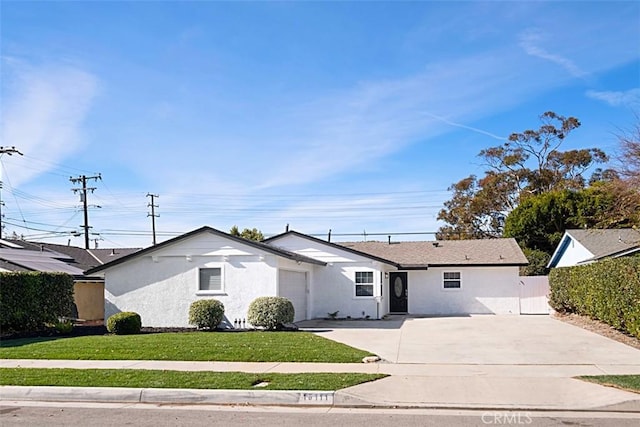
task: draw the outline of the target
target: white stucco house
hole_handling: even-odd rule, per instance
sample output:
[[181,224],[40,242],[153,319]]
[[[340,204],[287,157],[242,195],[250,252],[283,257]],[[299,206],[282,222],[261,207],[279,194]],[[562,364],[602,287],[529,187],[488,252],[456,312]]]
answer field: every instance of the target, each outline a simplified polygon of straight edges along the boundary
[[360,242],[332,243],[291,230],[261,242],[246,240],[209,227],[204,227],[87,271],[88,275],[102,274],[105,280],[105,316],[121,311],[134,311],[140,314],[144,326],[188,326],[188,308],[193,301],[203,298],[216,298],[225,305],[226,325],[232,327],[236,319],[246,319],[248,304],[258,296],[283,296],[292,300],[296,312],[295,321],[325,317],[337,311],[339,317],[378,318],[390,313],[407,313],[419,315],[448,315],[477,313],[520,314],[520,286],[518,268],[528,262],[514,239],[469,240],[428,242]]
[[606,258],[615,258],[640,253],[640,231],[629,228],[624,229],[574,229],[566,230],[561,240],[548,263],[548,268],[575,266],[591,263]]

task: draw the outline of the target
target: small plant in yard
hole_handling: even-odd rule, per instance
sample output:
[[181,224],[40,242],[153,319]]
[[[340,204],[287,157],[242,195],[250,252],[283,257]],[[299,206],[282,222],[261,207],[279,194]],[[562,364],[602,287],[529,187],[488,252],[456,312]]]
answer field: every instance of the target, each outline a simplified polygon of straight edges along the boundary
[[251,302],[248,312],[248,322],[256,327],[262,327],[269,330],[273,330],[281,328],[286,324],[294,322],[295,311],[291,301],[283,297],[258,297]]
[[70,334],[73,330],[73,323],[69,320],[60,320],[54,324],[54,327],[57,332],[62,335],[66,335]]
[[330,319],[334,320],[336,319],[339,312],[339,310],[331,313],[327,313]]
[[107,321],[107,330],[111,333],[118,335],[123,335],[136,334],[140,333],[141,327],[141,319],[140,315],[134,312],[120,312],[109,317]]
[[199,329],[214,329],[222,322],[224,315],[224,306],[222,302],[214,299],[202,299],[204,300],[199,300],[192,303],[189,310],[189,324],[194,325]]

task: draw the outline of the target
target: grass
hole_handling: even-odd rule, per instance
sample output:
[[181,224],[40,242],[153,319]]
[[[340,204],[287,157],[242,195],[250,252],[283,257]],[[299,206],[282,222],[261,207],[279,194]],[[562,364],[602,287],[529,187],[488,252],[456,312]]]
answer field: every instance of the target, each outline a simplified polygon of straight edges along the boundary
[[640,393],[640,375],[602,375],[598,376],[579,376],[578,378],[583,380],[592,382],[606,386],[614,387],[633,392]]
[[[155,370],[109,369],[65,369],[43,368],[0,368],[0,385],[36,386],[97,387],[165,388],[216,389],[303,390],[319,390],[332,391],[379,379],[387,376],[380,374],[338,373],[318,373],[284,374],[277,373],[259,374],[236,372],[202,372]],[[255,388],[255,385],[264,382],[269,384],[264,387]]]
[[362,358],[372,354],[307,332],[256,332],[205,332],[86,336],[66,338],[62,337],[42,337],[0,341],[0,358],[9,359],[58,359],[81,360],[155,360],[200,361],[275,362],[314,362],[347,363],[361,362]]

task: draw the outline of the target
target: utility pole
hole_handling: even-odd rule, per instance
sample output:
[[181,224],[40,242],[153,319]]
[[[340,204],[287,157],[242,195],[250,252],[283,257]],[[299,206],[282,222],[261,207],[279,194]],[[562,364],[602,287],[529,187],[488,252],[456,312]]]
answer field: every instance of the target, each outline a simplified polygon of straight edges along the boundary
[[97,238],[92,239],[94,243],[94,249],[98,249],[99,244],[97,243],[102,240],[104,239],[99,237]]
[[160,216],[161,215],[155,213],[155,208],[160,206],[155,204],[155,198],[159,198],[159,195],[148,193],[145,197],[150,197],[151,201],[148,205],[151,209],[151,213],[148,213],[147,216],[152,218],[152,227],[153,241],[153,245],[156,245],[156,233],[155,218]]
[[88,177],[84,175],[74,178],[70,176],[70,181],[74,184],[82,183],[82,187],[78,188],[74,188],[70,189],[75,193],[73,194],[80,192],[80,198],[83,203],[84,217],[84,224],[80,227],[84,228],[85,233],[85,249],[89,249],[89,241],[90,243],[89,234],[89,227],[88,209],[87,192],[90,191],[93,193],[97,187],[87,187],[87,180],[101,180],[101,174],[96,174],[98,175]]
[[[2,238],[2,234],[4,226],[2,224],[2,220],[3,216],[2,211],[2,206],[4,206],[4,202],[2,201],[1,192],[3,185],[3,169],[1,161],[0,164],[0,238]],[[16,149],[15,146],[8,147],[0,146],[0,159],[3,154],[14,155],[12,154],[17,154],[22,156],[23,154]]]

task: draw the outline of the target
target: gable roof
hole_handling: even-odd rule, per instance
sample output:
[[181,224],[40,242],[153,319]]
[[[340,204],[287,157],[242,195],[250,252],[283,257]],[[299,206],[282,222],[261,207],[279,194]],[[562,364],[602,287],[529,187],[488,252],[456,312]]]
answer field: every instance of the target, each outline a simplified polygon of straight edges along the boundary
[[394,266],[400,269],[424,269],[429,267],[448,266],[518,266],[527,265],[528,261],[515,240],[511,238],[503,239],[427,241],[407,242],[387,242],[377,241],[355,242],[341,242],[333,243],[294,231],[288,231],[265,240],[265,241],[276,245],[275,240],[287,235],[293,235],[317,242]]
[[288,251],[284,249],[269,245],[264,243],[238,237],[221,231],[208,226],[204,226],[197,229],[153,246],[148,247],[137,252],[129,254],[102,265],[87,270],[84,274],[93,274],[104,270],[138,257],[149,254],[159,249],[167,247],[202,233],[209,233],[262,250],[287,259],[318,265],[326,265],[326,263],[321,261]]
[[364,242],[345,242],[340,244],[344,246],[391,260],[406,268],[419,268],[423,266],[433,267],[444,266],[518,266],[527,265],[528,261],[515,240],[511,238],[502,239],[423,241],[395,242],[368,241]]
[[105,264],[114,260],[137,252],[141,250],[141,248],[102,248],[98,249],[90,249],[86,251],[93,257],[101,264]]
[[398,263],[386,258],[382,257],[353,248],[345,246],[340,243],[334,243],[327,241],[295,231],[291,230],[271,237],[264,240],[265,243],[272,244],[277,247],[274,242],[278,239],[289,235],[293,235],[299,237],[331,247],[358,255],[367,258],[387,264],[389,264],[399,268],[400,266]]
[[580,262],[585,262],[594,261],[608,257],[615,257],[638,251],[640,251],[640,231],[630,228],[624,229],[574,229],[566,230],[564,235],[549,262],[548,267],[554,267],[564,253],[570,241],[575,240],[587,249],[593,256]]

